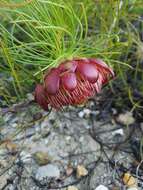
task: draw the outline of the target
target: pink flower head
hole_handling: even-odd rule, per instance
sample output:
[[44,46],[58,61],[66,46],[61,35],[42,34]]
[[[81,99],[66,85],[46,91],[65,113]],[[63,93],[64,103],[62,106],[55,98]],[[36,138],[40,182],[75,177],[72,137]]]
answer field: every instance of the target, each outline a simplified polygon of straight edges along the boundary
[[110,79],[114,77],[114,73],[112,69],[100,59],[86,59],[82,58],[84,59],[75,59],[70,61],[66,61],[62,63],[56,68],[54,68],[48,71],[48,72],[45,76],[43,85],[39,84],[37,86],[35,90],[35,99],[38,104],[45,110],[47,110],[49,105],[54,108],[58,109],[64,106],[71,105],[76,105],[81,104],[85,102],[90,98],[94,96],[95,94],[100,92],[103,85],[107,83]]

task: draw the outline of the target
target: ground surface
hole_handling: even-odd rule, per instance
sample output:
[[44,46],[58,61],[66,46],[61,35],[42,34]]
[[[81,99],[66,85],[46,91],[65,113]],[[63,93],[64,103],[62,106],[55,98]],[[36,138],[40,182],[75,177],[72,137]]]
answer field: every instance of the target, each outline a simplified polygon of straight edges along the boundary
[[[86,190],[95,190],[101,184],[112,190],[129,189],[130,184],[124,182],[123,175],[129,171],[135,182],[136,189],[142,189],[142,177],[141,160],[139,152],[139,144],[142,133],[142,124],[136,122],[133,116],[128,112],[118,114],[116,108],[111,108],[109,112],[97,109],[95,104],[95,100],[90,100],[86,106],[75,108],[71,107],[58,112],[54,111],[47,113],[38,108],[38,106],[31,102],[15,105],[8,109],[1,109],[0,144],[0,189],[13,190],[21,189],[24,190],[53,189]],[[104,120],[102,118],[104,114]]]

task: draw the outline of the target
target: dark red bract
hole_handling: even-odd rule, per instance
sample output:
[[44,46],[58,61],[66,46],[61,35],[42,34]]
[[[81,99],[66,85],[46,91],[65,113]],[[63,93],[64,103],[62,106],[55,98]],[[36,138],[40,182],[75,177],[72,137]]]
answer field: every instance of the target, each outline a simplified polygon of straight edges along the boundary
[[44,79],[44,83],[43,85],[39,84],[36,86],[35,93],[35,99],[38,104],[45,110],[48,110],[48,105],[49,105],[54,108],[58,109],[64,106],[71,105],[76,105],[81,104],[85,102],[90,98],[94,96],[97,93],[99,93],[103,85],[107,83],[108,81],[114,77],[114,73],[112,69],[100,59],[86,59],[82,58],[84,59],[76,59],[69,61],[69,60],[62,63],[56,68],[49,70],[47,74],[45,75]]

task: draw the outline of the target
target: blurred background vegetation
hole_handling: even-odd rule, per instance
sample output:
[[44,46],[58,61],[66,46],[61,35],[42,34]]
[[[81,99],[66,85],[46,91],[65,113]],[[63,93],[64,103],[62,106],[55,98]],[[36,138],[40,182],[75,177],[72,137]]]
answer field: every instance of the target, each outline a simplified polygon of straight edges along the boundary
[[0,3],[0,105],[3,107],[8,106],[25,98],[27,93],[32,92],[36,82],[41,80],[46,69],[55,66],[65,59],[70,59],[74,57],[97,57],[102,59],[113,68],[116,74],[116,79],[102,92],[110,91],[110,98],[113,97],[112,105],[120,109],[128,109],[134,112],[140,120],[143,116],[143,31],[143,4],[142,0],[70,0],[26,0],[1,0]]

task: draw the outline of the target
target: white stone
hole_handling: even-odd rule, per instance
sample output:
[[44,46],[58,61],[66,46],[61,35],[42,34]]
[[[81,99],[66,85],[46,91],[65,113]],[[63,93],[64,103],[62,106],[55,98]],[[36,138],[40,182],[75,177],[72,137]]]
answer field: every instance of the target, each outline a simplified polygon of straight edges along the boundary
[[117,121],[122,124],[125,125],[130,125],[134,123],[135,122],[135,118],[133,116],[131,112],[127,111],[128,112],[119,114],[118,118],[117,116]]
[[91,110],[87,109],[85,109],[83,110],[84,114],[89,115],[91,112]]
[[92,112],[91,111],[90,109],[85,109],[83,110],[78,113],[78,115],[81,119],[82,118],[85,116],[90,116],[88,115]]
[[86,130],[87,129],[91,129],[93,127],[90,125],[85,125]]
[[35,100],[34,99],[34,97],[32,93],[27,93],[27,95],[26,95],[28,100],[31,101]]
[[48,177],[51,178],[49,177],[59,178],[60,176],[60,172],[58,167],[54,165],[50,164],[47,164],[49,165],[39,167],[36,173],[36,179],[41,180],[44,178]]
[[115,130],[115,131],[111,133],[114,135],[118,135],[118,134],[122,136],[124,135],[124,133],[123,129],[117,129],[119,130]]
[[69,186],[67,190],[77,190],[79,189],[74,186]]
[[79,117],[82,118],[83,118],[84,114],[83,110],[82,112],[81,110],[78,114]]
[[88,174],[88,170],[83,166],[85,165],[78,165],[77,168],[77,178],[80,178],[87,175]]
[[66,139],[68,141],[72,140],[71,139],[71,136],[67,136]]
[[80,142],[84,141],[84,137],[82,135],[79,139]]
[[49,141],[50,140],[46,139],[44,141],[45,145],[48,145]]
[[39,126],[35,128],[35,131],[39,134],[40,131],[41,133],[41,128]]
[[13,127],[17,127],[18,124],[17,123],[13,123],[12,126]]
[[95,190],[110,190],[108,188],[103,185],[99,185],[98,188],[97,186]]
[[113,115],[116,115],[117,114],[117,110],[114,108],[112,108]]
[[31,162],[32,155],[25,151],[22,151],[20,154],[21,159],[24,163],[28,163]]
[[130,187],[128,188],[126,189],[128,190],[140,190],[136,187]]

